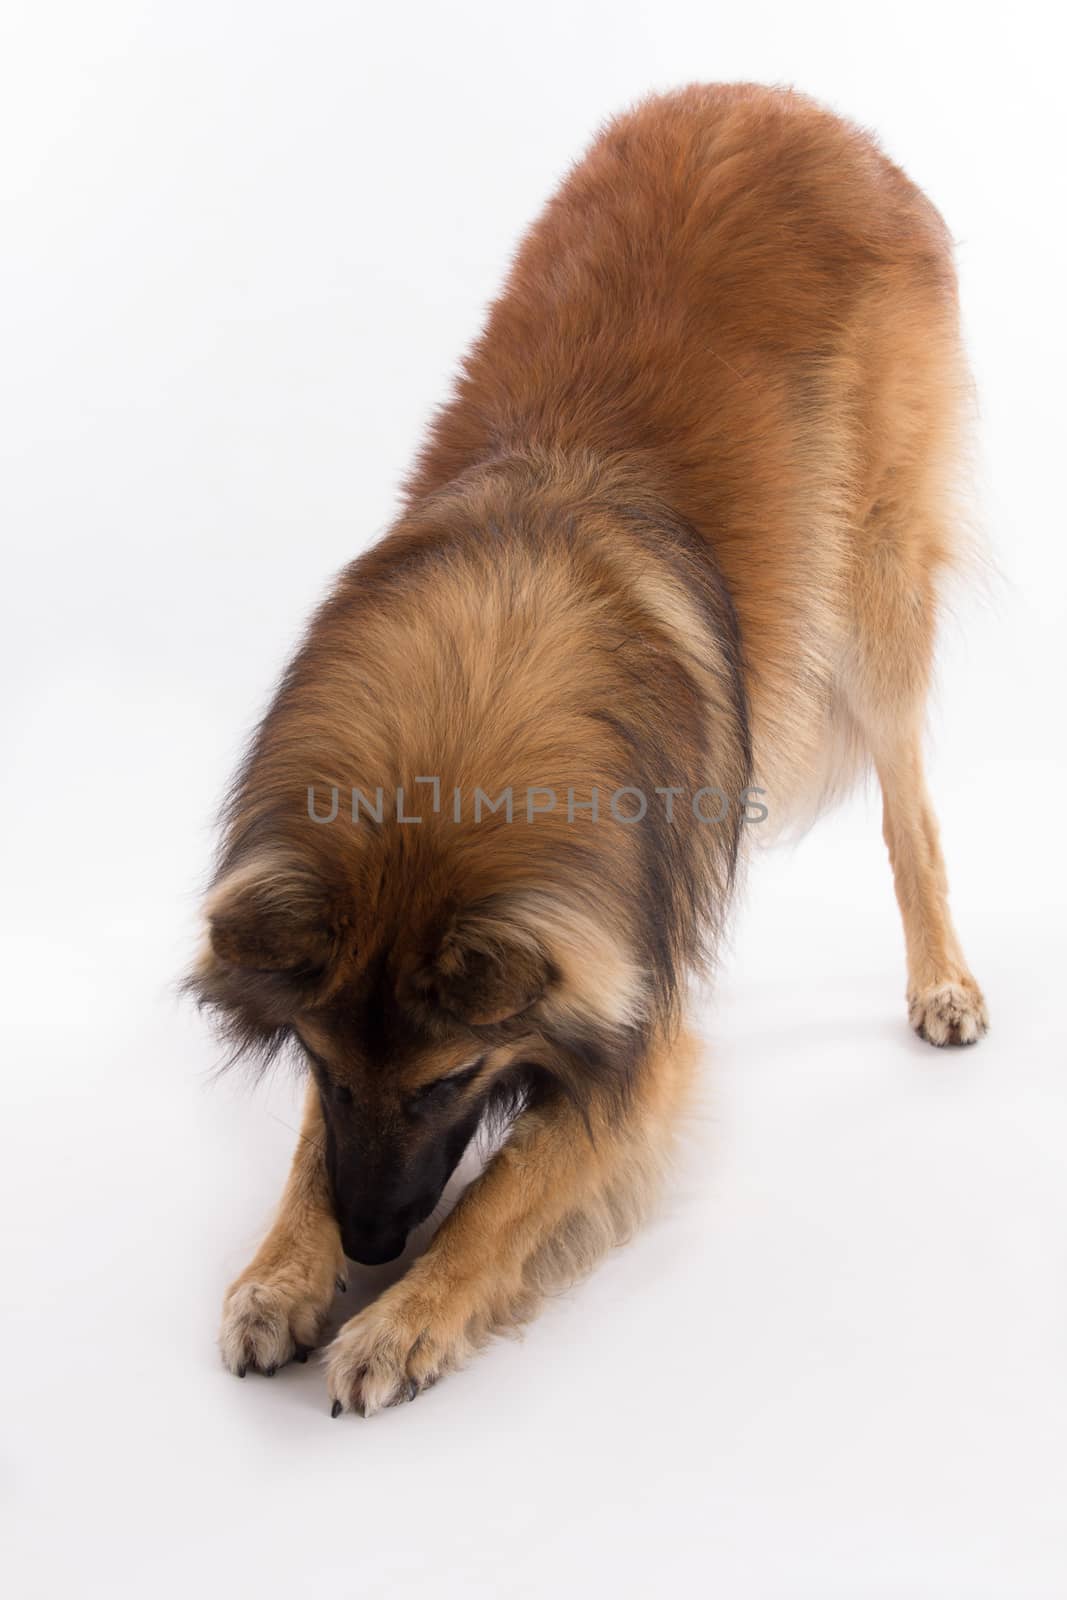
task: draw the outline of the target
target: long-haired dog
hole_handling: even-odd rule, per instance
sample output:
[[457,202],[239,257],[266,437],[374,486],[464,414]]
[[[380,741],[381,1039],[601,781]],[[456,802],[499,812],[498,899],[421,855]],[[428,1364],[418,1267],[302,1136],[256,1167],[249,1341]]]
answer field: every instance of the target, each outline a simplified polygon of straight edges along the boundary
[[320,1340],[346,1259],[388,1261],[432,1210],[477,1127],[496,1114],[509,1130],[498,1151],[406,1274],[337,1333],[326,1355],[332,1409],[369,1412],[416,1394],[633,1230],[654,1187],[690,1089],[694,1050],[682,1027],[687,987],[712,957],[753,823],[806,816],[873,762],[905,934],[910,1024],[934,1045],[972,1043],[986,1028],[985,1006],[950,921],[937,827],[924,785],[920,740],[941,580],[960,555],[954,492],[967,387],[949,236],[936,211],[866,135],[792,92],[697,85],[645,103],[608,125],[526,235],[506,285],[408,476],[402,513],[388,536],[348,567],[311,624],[236,779],[206,913],[208,942],[189,983],[238,1052],[296,1051],[309,1073],[302,1133],[275,1226],[226,1297],[220,1347],[230,1369],[271,1371]]

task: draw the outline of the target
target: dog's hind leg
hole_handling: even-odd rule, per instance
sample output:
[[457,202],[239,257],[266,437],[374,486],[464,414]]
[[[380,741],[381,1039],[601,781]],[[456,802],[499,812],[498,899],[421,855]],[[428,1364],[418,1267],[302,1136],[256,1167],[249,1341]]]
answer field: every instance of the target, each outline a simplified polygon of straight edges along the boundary
[[400,1281],[342,1328],[327,1351],[328,1383],[335,1415],[352,1409],[367,1415],[413,1396],[467,1359],[491,1334],[513,1328],[532,1315],[544,1294],[576,1280],[611,1246],[624,1240],[639,1222],[656,1183],[685,1102],[696,1051],[684,1035],[652,1052],[626,1105],[613,1111],[590,1108],[588,1122],[567,1099],[521,1115],[505,1145],[460,1201],[427,1250]]
[[921,749],[921,731],[931,669],[937,612],[936,576],[951,559],[952,532],[938,500],[919,481],[905,494],[898,479],[896,493],[871,510],[861,532],[861,559],[856,562],[853,589],[852,643],[842,677],[843,697],[875,764],[883,795],[883,832],[891,860],[906,942],[909,1020],[920,1036],[935,1045],[972,1044],[985,1033],[988,1022],[983,996],[967,965],[949,912],[947,880],[935,815],[926,790]]
[[904,928],[907,955],[909,1020],[921,1037],[936,1045],[975,1043],[987,1029],[988,1020],[983,996],[967,965],[949,912],[947,881],[936,820],[925,786],[918,729],[909,729],[874,755],[883,794],[883,831],[893,867],[895,886]]
[[345,1260],[330,1198],[325,1167],[325,1135],[318,1089],[309,1083],[299,1141],[276,1220],[251,1263],[226,1292],[219,1343],[224,1362],[239,1377],[251,1369],[270,1375],[291,1358],[303,1359],[316,1344],[338,1287],[343,1287]]

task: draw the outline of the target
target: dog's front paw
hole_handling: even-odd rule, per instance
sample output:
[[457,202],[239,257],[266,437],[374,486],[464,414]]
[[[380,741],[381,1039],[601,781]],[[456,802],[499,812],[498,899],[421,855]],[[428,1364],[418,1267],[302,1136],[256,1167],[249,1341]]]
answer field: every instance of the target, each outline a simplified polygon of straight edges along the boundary
[[316,1344],[329,1312],[333,1287],[328,1292],[297,1289],[283,1279],[240,1279],[232,1286],[225,1299],[219,1342],[224,1364],[240,1378],[249,1370],[257,1370],[269,1376],[291,1359],[306,1361],[308,1353]]
[[436,1305],[423,1294],[410,1291],[403,1281],[343,1326],[326,1352],[327,1381],[334,1417],[351,1410],[367,1417],[384,1408],[410,1400],[446,1373],[460,1366],[475,1349],[475,1341],[467,1334],[467,1314],[450,1315],[446,1306]]
[[973,979],[965,978],[958,982],[948,982],[909,994],[909,1019],[913,1028],[923,1039],[936,1046],[973,1044],[985,1034],[988,1028],[988,1015],[982,994]]

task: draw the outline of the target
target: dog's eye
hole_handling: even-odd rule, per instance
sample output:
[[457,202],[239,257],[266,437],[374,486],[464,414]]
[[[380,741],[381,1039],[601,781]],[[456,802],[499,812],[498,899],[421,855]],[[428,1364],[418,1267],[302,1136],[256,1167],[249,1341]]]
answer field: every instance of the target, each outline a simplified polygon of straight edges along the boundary
[[411,1110],[418,1113],[426,1112],[445,1104],[477,1075],[483,1064],[484,1056],[465,1069],[422,1086],[409,1097],[408,1105]]
[[312,1066],[321,1091],[325,1096],[342,1105],[350,1105],[353,1100],[352,1092],[346,1085],[335,1083],[330,1074],[325,1062],[304,1045],[305,1052]]

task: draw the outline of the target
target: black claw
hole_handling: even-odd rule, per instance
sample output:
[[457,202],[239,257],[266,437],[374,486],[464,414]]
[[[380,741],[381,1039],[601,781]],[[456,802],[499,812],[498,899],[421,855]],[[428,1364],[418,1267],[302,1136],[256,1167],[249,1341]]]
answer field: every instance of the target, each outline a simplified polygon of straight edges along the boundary
[[334,1400],[331,1410],[331,1417],[336,1418],[342,1414],[343,1408],[342,1402],[339,1400]]
[[264,1376],[269,1377],[273,1377],[277,1370],[276,1365],[272,1365],[264,1369]]
[[237,1369],[236,1375],[241,1379],[245,1378],[247,1370],[247,1365],[240,1365]]
[[308,1361],[310,1347],[305,1347],[299,1344],[295,1350],[293,1359],[302,1364]]
[[420,1393],[420,1385],[414,1380],[410,1380],[407,1389],[407,1401],[412,1401]]
[[335,1279],[335,1286],[337,1291],[342,1294],[347,1293],[348,1286],[346,1280],[338,1274]]

